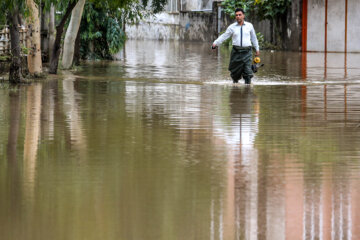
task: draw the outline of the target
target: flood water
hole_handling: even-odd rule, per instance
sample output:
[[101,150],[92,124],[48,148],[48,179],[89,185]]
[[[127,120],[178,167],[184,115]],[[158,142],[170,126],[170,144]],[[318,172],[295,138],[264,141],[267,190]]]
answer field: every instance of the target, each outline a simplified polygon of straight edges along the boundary
[[212,52],[209,44],[195,43],[141,41],[128,41],[124,50],[117,55],[120,61],[87,63],[73,71],[64,71],[46,81],[26,86],[12,87],[3,83],[0,87],[0,239],[43,240],[119,239],[136,240],[199,240],[266,239],[271,240],[292,239],[360,239],[360,54],[277,52],[261,52],[261,59],[265,65],[256,75],[251,86],[232,84],[227,70],[229,51],[226,47]]

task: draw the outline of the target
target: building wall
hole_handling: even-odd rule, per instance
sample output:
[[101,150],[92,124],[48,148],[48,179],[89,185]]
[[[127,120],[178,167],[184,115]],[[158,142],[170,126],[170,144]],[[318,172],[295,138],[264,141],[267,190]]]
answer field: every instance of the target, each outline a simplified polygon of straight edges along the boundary
[[[178,4],[178,12],[170,11],[167,5],[168,12],[157,14],[155,18],[149,18],[136,25],[126,25],[126,32],[129,39],[175,40],[208,41],[210,42],[216,39],[219,32],[225,31],[228,26],[235,21],[221,11],[220,20],[218,12],[220,1],[208,0],[169,0],[168,5]],[[301,0],[293,0],[292,7],[287,13],[286,18],[282,27],[283,31],[282,37],[274,36],[274,30],[270,28],[271,25],[269,20],[261,21],[255,18],[250,18],[247,20],[253,23],[256,31],[262,33],[266,41],[271,42],[275,39],[281,39],[281,44],[284,49],[291,50],[301,50]]]
[[348,40],[347,45],[348,51],[356,52],[360,52],[360,46],[359,42],[360,36],[360,13],[359,15],[360,7],[360,1],[356,0],[352,0],[348,2],[348,23],[347,38]]
[[216,40],[216,16],[211,12],[181,12],[180,15],[180,39],[184,40],[211,41]]
[[[182,11],[200,11],[210,9],[212,9],[212,4],[214,0],[179,0],[182,5],[181,8]],[[168,0],[171,1],[175,1],[173,0]]]
[[358,40],[360,37],[360,15],[356,13],[360,12],[360,2],[357,0],[308,0],[304,2],[307,12],[303,17],[307,17],[307,26],[304,26],[303,34],[306,34],[306,51],[312,51],[341,52],[360,52],[360,45]]
[[325,47],[324,43],[325,39],[325,29],[324,27],[325,11],[322,10],[325,9],[325,1],[321,0],[322,1],[314,0],[308,0],[307,13],[308,24],[307,29],[307,50],[310,51],[323,51]]
[[165,12],[158,14],[154,17],[151,17],[135,25],[126,25],[126,32],[128,39],[141,39],[164,40],[180,40],[203,41],[213,41],[216,37],[216,27],[217,25],[216,12],[210,11],[206,8],[213,3],[213,0],[183,0],[178,2],[180,0],[170,0],[168,4],[173,5],[177,2],[182,10],[175,12]]
[[132,39],[139,39],[162,40],[180,40],[180,15],[177,13],[164,13],[156,14],[156,17],[152,17],[140,22],[140,23],[133,25],[126,25],[126,32],[127,38]]

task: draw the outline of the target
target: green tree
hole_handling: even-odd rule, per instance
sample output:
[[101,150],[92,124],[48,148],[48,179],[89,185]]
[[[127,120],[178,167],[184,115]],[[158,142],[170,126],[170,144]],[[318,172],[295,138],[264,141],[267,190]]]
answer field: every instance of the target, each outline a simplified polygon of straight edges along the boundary
[[[102,1],[90,0],[88,1],[101,6],[106,6],[107,10],[105,14],[119,12],[123,14],[121,17],[114,15],[107,19],[105,28],[110,30],[106,30],[104,36],[111,40],[109,44],[105,44],[105,52],[113,53],[122,46],[124,39],[123,34],[120,27],[116,26],[117,23],[123,26],[125,22],[129,20],[132,21],[143,16],[143,11],[147,8],[148,1],[146,0],[138,1],[140,0],[110,0]],[[6,15],[8,24],[15,29],[12,33],[12,41],[16,41],[12,45],[12,50],[16,51],[11,53],[14,60],[14,66],[20,66],[18,54],[20,57],[20,47],[19,36],[16,36],[16,29],[19,23],[22,15],[31,16],[34,9],[39,9],[40,0],[1,0],[0,4],[0,8]],[[54,42],[50,49],[52,49],[50,55],[49,73],[57,74],[57,73],[63,35],[64,30],[71,14],[78,1],[79,0],[43,0],[46,9],[50,9],[50,7],[53,3],[57,11],[62,13],[56,27],[56,33]],[[168,0],[153,0],[151,4],[151,8],[153,12],[161,11]],[[0,19],[0,21],[5,22],[4,14]],[[33,25],[39,25],[39,21],[34,21]],[[31,26],[35,29],[40,29],[40,26]],[[27,2],[32,3],[27,9]],[[12,76],[20,76],[19,74],[15,74]],[[19,67],[15,67],[14,69],[19,69]]]
[[285,29],[286,22],[287,12],[291,5],[291,0],[229,0],[225,0],[222,4],[225,13],[229,15],[234,18],[235,16],[234,10],[237,8],[243,8],[248,18],[249,17],[255,17],[259,20],[269,20],[272,34],[271,42],[275,44],[282,44],[282,40],[281,40],[286,32]]
[[235,14],[234,12],[236,8],[241,8],[245,11],[247,15],[252,15],[256,14],[260,21],[266,19],[270,20],[281,17],[286,13],[288,9],[291,5],[291,0],[234,0],[225,0],[222,4],[225,12],[234,18]]
[[111,59],[111,54],[117,53],[123,46],[125,42],[125,34],[123,30],[124,24],[123,18],[126,13],[126,10],[118,11],[113,11],[107,3],[96,4],[88,2],[85,7],[80,30],[81,48],[80,46],[81,56],[84,59]]
[[[96,7],[108,9],[107,13],[112,13],[118,11],[125,13],[134,13],[129,19],[132,20],[137,17],[142,17],[142,12],[146,9],[148,2],[146,1],[139,2],[138,0],[110,0],[102,1],[90,0],[89,2],[96,4]],[[65,5],[65,13],[62,18],[59,25],[56,28],[56,37],[52,57],[50,60],[50,65],[49,72],[56,74],[57,72],[60,53],[60,45],[65,24],[69,17],[78,0],[69,0],[67,5]],[[167,1],[168,0],[153,0],[151,7],[152,11],[155,12],[162,10]],[[121,38],[117,38],[120,42],[117,44],[110,44],[110,49],[115,49],[121,45]],[[117,30],[115,29],[113,24],[109,23],[109,21],[106,21],[108,27],[113,27],[111,32],[116,33]],[[106,52],[106,48],[107,44],[103,45],[105,49],[102,51]],[[98,36],[100,32],[95,30],[96,35]],[[127,19],[124,18],[123,25]],[[120,20],[116,22],[121,23]],[[120,11],[123,9],[124,11]]]
[[0,2],[0,10],[4,13],[0,18],[1,22],[6,22],[9,26],[10,30],[11,44],[11,60],[9,76],[9,82],[15,84],[22,83],[23,79],[21,72],[22,68],[21,59],[21,53],[20,36],[18,26],[21,22],[21,14],[25,12],[20,10],[26,7],[24,0],[5,0]]

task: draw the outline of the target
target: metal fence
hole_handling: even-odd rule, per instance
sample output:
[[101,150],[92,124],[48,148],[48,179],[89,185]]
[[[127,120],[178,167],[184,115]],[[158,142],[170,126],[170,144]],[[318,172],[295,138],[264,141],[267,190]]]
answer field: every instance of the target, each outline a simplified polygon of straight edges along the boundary
[[[10,55],[11,50],[10,35],[10,30],[8,26],[6,25],[4,26],[0,26],[0,56],[5,56]],[[23,26],[18,26],[19,31],[20,35],[20,42],[22,46],[26,46],[26,35],[27,29]]]

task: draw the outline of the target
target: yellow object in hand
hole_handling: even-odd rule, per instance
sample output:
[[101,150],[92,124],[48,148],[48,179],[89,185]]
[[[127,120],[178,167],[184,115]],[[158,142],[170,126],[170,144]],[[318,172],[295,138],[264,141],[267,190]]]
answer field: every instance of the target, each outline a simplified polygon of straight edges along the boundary
[[258,57],[255,57],[254,60],[255,63],[260,63],[261,61],[262,60]]

